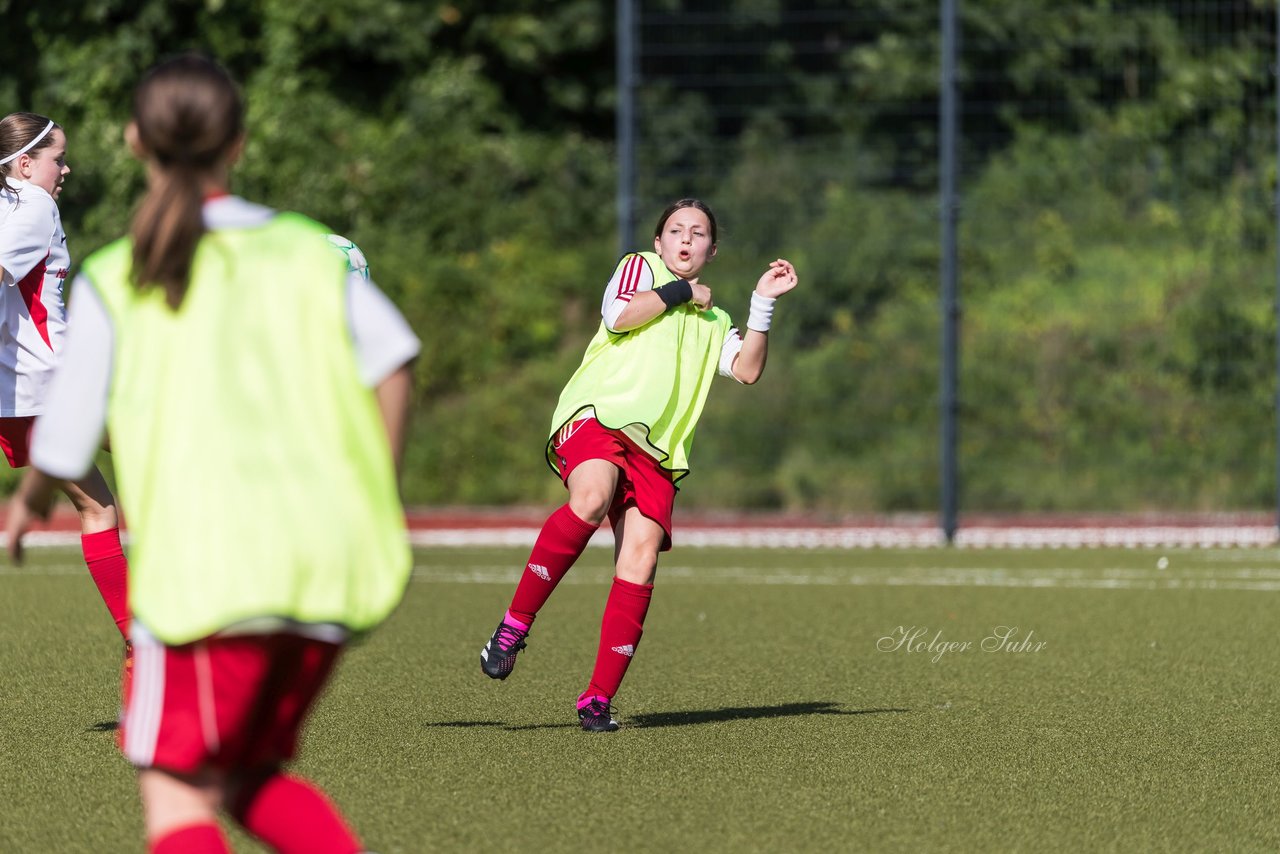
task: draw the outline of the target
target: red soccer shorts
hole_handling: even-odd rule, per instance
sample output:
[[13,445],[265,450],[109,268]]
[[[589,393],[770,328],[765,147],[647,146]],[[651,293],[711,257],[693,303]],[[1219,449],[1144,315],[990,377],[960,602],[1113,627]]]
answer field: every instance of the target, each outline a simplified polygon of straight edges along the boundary
[[29,465],[29,448],[35,416],[25,416],[23,417],[0,417],[0,445],[11,468],[21,468]]
[[121,738],[126,757],[138,768],[156,768],[187,775],[209,766],[224,770],[249,770],[277,766],[295,755],[300,729],[312,705],[324,687],[340,653],[341,645],[290,634],[213,637],[180,646],[167,646],[141,632],[134,632],[134,665],[131,689],[126,702]]
[[670,550],[672,546],[672,512],[676,489],[669,472],[661,467],[655,458],[620,431],[607,429],[594,418],[589,417],[575,421],[561,429],[553,445],[562,480],[567,484],[568,477],[580,463],[597,458],[611,462],[620,470],[618,483],[609,512],[610,523],[615,529],[626,509],[634,505],[642,514],[658,523],[663,528],[665,536],[660,551]]

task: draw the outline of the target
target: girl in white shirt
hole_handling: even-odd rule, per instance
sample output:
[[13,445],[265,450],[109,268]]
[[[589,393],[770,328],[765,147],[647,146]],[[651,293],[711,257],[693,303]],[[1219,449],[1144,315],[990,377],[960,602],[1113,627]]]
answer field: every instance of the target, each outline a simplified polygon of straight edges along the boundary
[[[32,422],[43,412],[50,380],[61,356],[66,320],[63,291],[71,263],[56,201],[70,168],[66,162],[67,141],[63,129],[47,117],[21,111],[0,119],[0,448],[13,469],[28,466]],[[116,502],[100,471],[93,466],[85,476],[61,486],[80,516],[83,552],[90,572],[123,637],[128,638],[127,563],[121,547]],[[126,680],[131,666],[131,651],[126,640]]]

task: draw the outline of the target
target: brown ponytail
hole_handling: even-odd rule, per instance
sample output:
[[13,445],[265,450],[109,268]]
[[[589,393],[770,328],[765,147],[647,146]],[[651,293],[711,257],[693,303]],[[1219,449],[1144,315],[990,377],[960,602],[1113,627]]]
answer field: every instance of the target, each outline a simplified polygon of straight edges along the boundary
[[135,89],[133,117],[138,143],[152,166],[148,191],[141,201],[132,223],[133,255],[132,283],[139,288],[162,286],[171,307],[181,303],[186,290],[197,245],[205,230],[202,215],[202,186],[204,179],[215,175],[243,131],[243,107],[237,88],[226,71],[213,61],[197,55],[183,55],[151,69]]
[[199,176],[188,170],[157,173],[135,214],[132,225],[133,251],[132,283],[139,288],[154,284],[165,287],[170,305],[180,305],[188,281],[196,247],[204,231]]

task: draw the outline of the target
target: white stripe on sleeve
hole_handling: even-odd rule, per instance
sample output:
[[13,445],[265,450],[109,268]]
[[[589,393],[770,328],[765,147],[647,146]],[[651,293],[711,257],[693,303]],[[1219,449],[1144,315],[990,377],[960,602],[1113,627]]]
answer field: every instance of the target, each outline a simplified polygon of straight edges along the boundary
[[616,332],[615,326],[619,317],[636,293],[652,289],[654,282],[653,274],[644,258],[638,254],[633,254],[620,264],[606,287],[602,303],[602,317],[608,330]]

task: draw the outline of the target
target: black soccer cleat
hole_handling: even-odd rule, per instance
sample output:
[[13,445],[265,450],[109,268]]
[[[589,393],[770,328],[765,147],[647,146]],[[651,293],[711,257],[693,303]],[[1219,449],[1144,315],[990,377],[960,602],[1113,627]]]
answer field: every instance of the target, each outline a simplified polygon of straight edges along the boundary
[[482,671],[491,678],[501,680],[507,678],[514,668],[517,653],[526,647],[525,639],[528,635],[527,631],[519,629],[501,621],[498,627],[480,653]]
[[579,708],[578,713],[581,726],[584,731],[593,732],[610,732],[615,731],[619,728],[619,724],[612,716],[610,703],[601,697],[594,697],[587,705]]

